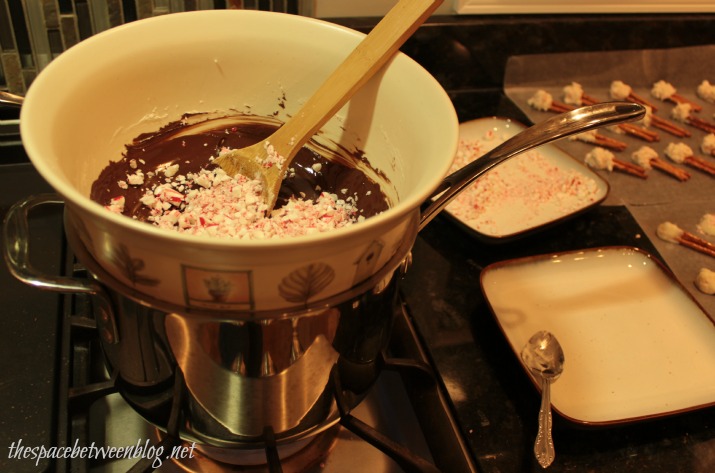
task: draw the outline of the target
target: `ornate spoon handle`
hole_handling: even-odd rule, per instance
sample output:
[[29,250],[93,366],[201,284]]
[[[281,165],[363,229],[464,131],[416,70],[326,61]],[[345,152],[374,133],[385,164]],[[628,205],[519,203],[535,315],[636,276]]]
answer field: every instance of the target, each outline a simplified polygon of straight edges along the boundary
[[539,425],[534,447],[534,451],[536,458],[540,465],[544,468],[548,467],[553,461],[555,457],[555,451],[552,436],[552,419],[550,395],[550,389],[551,381],[549,378],[542,376],[542,397],[539,415]]

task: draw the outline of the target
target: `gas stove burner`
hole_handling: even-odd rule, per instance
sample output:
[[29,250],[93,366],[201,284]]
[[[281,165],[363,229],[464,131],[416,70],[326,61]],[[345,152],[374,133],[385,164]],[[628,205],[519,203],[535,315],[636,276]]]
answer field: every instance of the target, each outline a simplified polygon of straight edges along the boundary
[[[245,449],[223,448],[183,442],[179,446],[186,452],[192,452],[185,458],[175,458],[165,464],[162,471],[169,473],[194,473],[261,472],[280,471],[284,473],[303,473],[321,469],[321,465],[330,454],[338,441],[342,429],[341,425],[336,425],[312,437],[278,446],[276,450],[272,451],[267,449]],[[162,431],[157,431],[158,440],[162,440],[165,435]],[[268,459],[272,452],[276,454],[275,458]]]

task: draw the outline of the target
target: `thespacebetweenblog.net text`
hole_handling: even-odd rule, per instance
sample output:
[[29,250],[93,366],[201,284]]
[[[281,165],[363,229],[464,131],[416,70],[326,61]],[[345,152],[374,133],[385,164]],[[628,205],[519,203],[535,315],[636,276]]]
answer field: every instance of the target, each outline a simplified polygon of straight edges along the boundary
[[43,445],[37,446],[24,445],[22,438],[9,445],[8,459],[35,461],[36,466],[45,460],[80,459],[91,459],[107,461],[130,459],[138,461],[145,459],[151,459],[153,468],[159,468],[165,460],[174,458],[179,459],[193,458],[195,443],[178,445],[166,450],[162,445],[156,446],[151,444],[150,440],[138,440],[136,444],[122,447],[106,446],[97,446],[94,441],[88,445],[80,445],[79,440],[75,440],[74,445],[47,447]]

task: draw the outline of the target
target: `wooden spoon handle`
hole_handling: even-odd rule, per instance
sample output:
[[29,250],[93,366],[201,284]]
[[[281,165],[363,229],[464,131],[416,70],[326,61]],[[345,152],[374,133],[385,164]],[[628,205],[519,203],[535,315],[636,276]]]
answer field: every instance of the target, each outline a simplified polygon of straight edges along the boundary
[[273,135],[272,142],[282,156],[291,159],[294,151],[303,146],[350,98],[366,82],[390,59],[425,20],[433,13],[443,0],[400,0],[385,16],[334,71],[294,116]]

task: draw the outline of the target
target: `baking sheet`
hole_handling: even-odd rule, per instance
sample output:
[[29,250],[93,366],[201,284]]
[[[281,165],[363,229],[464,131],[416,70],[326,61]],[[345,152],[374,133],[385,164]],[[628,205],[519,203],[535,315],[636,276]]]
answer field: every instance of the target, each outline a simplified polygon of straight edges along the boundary
[[[620,80],[633,87],[633,92],[658,106],[657,115],[672,121],[670,114],[673,104],[659,101],[650,95],[650,88],[657,80],[666,80],[675,86],[678,94],[695,101],[704,108],[697,116],[714,123],[715,105],[707,103],[696,97],[695,88],[705,79],[715,84],[712,65],[715,61],[715,45],[684,48],[514,56],[509,59],[506,70],[504,88],[506,94],[535,124],[554,114],[535,110],[526,102],[539,88],[553,94],[554,100],[563,101],[562,88],[574,81],[581,84],[586,94],[600,100],[610,100],[609,89],[612,80]],[[664,221],[671,221],[686,231],[699,235],[697,224],[704,213],[715,213],[715,178],[685,165],[679,165],[691,174],[689,181],[681,182],[654,169],[650,171],[648,179],[644,180],[619,172],[598,171],[610,183],[610,193],[603,205],[626,205],[679,280],[704,308],[711,318],[715,320],[715,296],[703,294],[693,285],[698,269],[705,267],[715,271],[715,259],[678,245],[660,240],[655,234],[656,226]],[[689,145],[696,154],[700,153],[700,143],[707,132],[682,124],[678,124],[692,132],[692,137],[681,139],[654,128],[661,136],[660,142],[650,143],[624,135],[617,135],[607,130],[598,130],[604,134],[628,143],[627,150],[613,153],[621,160],[630,161],[630,154],[643,145],[651,146],[666,160],[663,150],[671,142],[683,141]],[[557,145],[577,158],[582,159],[595,145],[571,140],[560,140]],[[715,163],[715,157],[704,157],[710,162]],[[713,237],[703,236],[710,241],[715,241]]]

